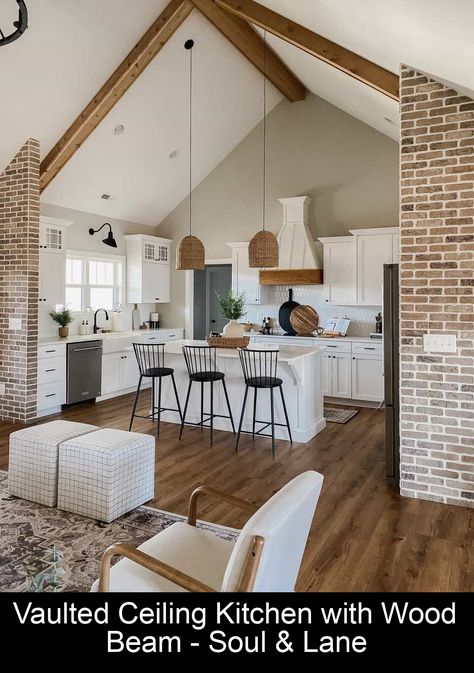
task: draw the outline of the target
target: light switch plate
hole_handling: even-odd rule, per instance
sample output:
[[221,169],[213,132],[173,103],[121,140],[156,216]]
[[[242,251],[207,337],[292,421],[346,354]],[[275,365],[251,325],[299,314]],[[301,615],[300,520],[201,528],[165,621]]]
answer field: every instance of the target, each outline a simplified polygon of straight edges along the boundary
[[451,353],[457,353],[456,335],[444,334],[425,334],[423,338],[423,346],[424,352]]
[[9,321],[9,329],[12,330],[21,330],[22,328],[22,322],[20,318],[10,318]]

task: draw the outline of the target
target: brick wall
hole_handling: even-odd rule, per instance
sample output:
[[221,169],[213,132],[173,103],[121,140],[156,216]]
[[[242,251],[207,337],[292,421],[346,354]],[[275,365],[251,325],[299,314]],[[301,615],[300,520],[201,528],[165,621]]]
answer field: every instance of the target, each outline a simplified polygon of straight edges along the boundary
[[[474,101],[408,67],[401,68],[401,440],[401,495],[474,507]],[[428,332],[456,334],[458,350],[456,354],[423,353],[422,336]]]
[[[25,422],[36,416],[38,303],[39,195],[39,142],[29,139],[0,176],[0,383],[5,383],[5,394],[0,396],[0,419],[5,420],[17,420]],[[21,318],[22,329],[13,331],[8,328],[10,317]]]

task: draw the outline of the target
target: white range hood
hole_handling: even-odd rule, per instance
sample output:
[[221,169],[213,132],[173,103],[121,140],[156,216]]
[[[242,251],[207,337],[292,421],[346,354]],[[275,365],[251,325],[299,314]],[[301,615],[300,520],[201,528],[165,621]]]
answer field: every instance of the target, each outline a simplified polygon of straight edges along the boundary
[[283,225],[277,237],[279,245],[279,267],[260,272],[260,285],[295,285],[322,284],[322,269],[316,245],[308,225],[308,211],[311,200],[310,196],[301,196],[278,199],[283,207]]

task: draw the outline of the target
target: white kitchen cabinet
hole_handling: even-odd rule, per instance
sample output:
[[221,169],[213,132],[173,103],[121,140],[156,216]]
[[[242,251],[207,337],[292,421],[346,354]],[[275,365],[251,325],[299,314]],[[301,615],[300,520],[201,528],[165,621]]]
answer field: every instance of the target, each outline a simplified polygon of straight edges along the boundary
[[55,344],[53,345],[42,345],[38,347],[37,376],[38,376],[37,397],[37,416],[39,417],[58,412],[63,404],[66,402],[66,351],[65,344]]
[[125,236],[127,251],[127,302],[132,303],[168,303],[170,299],[170,277],[171,273],[170,260],[170,247],[172,240],[137,234]]
[[332,378],[333,358],[332,354],[321,354],[321,384],[324,397],[325,396],[332,396]]
[[66,229],[73,223],[70,221],[44,216],[40,216],[39,245],[40,251],[47,251],[56,254],[65,254],[66,250]]
[[383,265],[393,263],[393,235],[389,234],[369,234],[367,235],[357,235],[357,304],[367,306],[381,306],[383,299]]
[[383,385],[383,358],[379,355],[365,355],[357,354],[352,356],[352,398],[355,400],[361,400],[377,402],[381,402],[384,396]]
[[57,329],[57,325],[53,323],[48,313],[65,304],[65,270],[66,258],[65,254],[54,253],[44,250],[40,250],[39,255],[39,269],[38,326],[39,334],[43,335],[56,333]]
[[248,261],[248,242],[241,242],[237,243],[228,243],[232,250],[232,288],[234,293],[245,292],[245,303],[248,305],[258,305],[266,303],[267,293],[267,288],[259,285],[259,269],[249,268]]
[[119,391],[124,391],[131,388],[136,388],[139,378],[138,368],[135,356],[133,351],[120,351],[102,355],[102,395],[107,395]]
[[323,394],[330,397],[337,397],[350,399],[352,394],[351,373],[351,357],[350,353],[333,352],[322,356],[322,380]]
[[355,236],[342,236],[340,237],[328,237],[318,239],[324,244],[324,284],[325,302],[341,306],[348,305],[355,305],[357,301],[357,259],[356,250],[357,242]]

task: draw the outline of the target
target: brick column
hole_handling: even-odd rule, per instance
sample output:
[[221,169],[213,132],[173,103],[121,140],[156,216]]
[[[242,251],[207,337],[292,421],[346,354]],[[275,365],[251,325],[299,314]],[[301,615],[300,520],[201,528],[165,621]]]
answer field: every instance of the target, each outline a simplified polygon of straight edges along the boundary
[[[0,419],[26,422],[36,417],[37,371],[38,314],[39,217],[39,142],[29,139],[0,176],[0,384],[5,384],[5,394],[0,394]],[[21,319],[21,330],[10,330],[8,320],[13,317]]]
[[[474,101],[404,65],[401,71],[401,419],[401,495],[474,507]],[[423,335],[430,332],[455,334],[457,338],[457,352],[453,354],[423,353]]]

